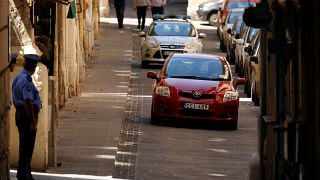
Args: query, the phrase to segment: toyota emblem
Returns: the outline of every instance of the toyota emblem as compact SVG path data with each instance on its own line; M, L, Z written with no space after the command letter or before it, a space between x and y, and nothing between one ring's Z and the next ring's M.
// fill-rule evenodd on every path
M195 92L194 94L193 92L193 97L196 98L200 98L201 97L201 93L199 92Z

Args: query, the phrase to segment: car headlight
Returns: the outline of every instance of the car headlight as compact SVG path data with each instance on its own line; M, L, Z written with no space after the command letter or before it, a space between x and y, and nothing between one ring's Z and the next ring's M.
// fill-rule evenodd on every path
M193 42L190 42L185 45L185 49L189 51L192 50L196 50L197 48L197 43L195 41L191 41Z
M239 95L238 91L226 91L223 98L223 102L228 101L237 100L239 96Z
M146 43L148 47L153 48L154 48L158 47L158 43L157 42L152 40L148 40Z
M155 93L158 95L170 97L170 89L168 87L164 86L160 86L156 87Z

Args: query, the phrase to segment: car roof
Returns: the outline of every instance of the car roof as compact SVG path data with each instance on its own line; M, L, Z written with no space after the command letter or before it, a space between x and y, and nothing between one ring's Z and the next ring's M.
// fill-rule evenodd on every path
M198 59L204 59L211 60L213 59L222 61L226 61L224 57L219 55L215 55L202 53L176 53L172 55L172 58L181 58Z

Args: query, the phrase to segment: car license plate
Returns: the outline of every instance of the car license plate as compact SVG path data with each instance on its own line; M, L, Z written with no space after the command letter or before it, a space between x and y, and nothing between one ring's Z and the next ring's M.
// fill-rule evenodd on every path
M205 104L199 104L189 103L185 103L184 106L184 108L188 109L192 109L205 110L209 110L209 105Z
M164 54L165 55L169 55L174 52L172 51L164 51L163 55Z

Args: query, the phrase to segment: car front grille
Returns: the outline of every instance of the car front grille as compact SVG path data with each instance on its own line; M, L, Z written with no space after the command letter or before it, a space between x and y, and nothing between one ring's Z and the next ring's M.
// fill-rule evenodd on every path
M201 96L196 98L197 97L194 97L192 92L179 92L179 96L182 97L194 99L214 99L215 97L215 95L213 94L201 94Z
M183 45L160 45L161 48L170 49L184 49L185 46Z

